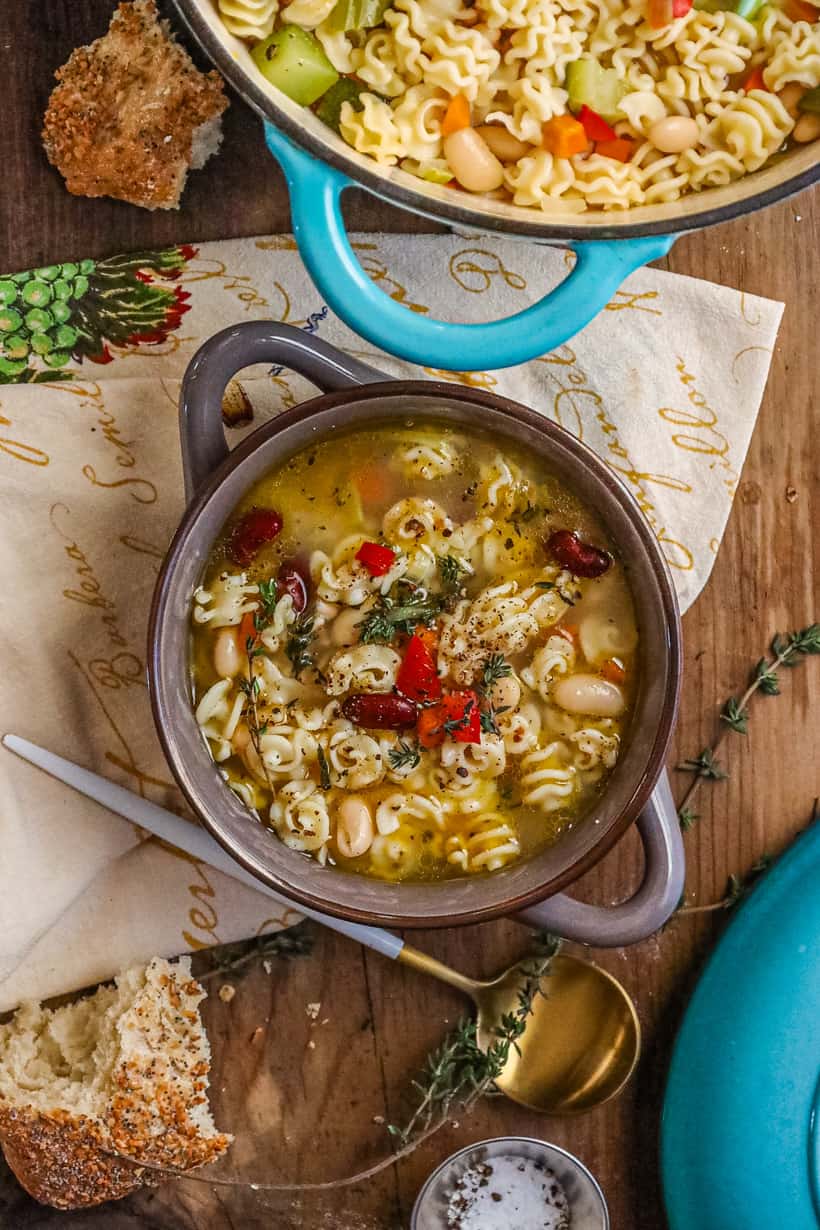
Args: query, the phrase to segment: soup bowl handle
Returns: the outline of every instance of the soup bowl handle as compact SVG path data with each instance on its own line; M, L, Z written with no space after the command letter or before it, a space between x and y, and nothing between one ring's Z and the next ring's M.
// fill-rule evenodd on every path
M557 894L517 915L519 920L537 928L551 931L567 939L594 946L617 947L637 943L657 931L673 913L682 896L685 874L685 859L679 822L666 771L659 779L648 803L636 822L644 848L645 866L643 881L631 899L615 906L603 907L583 903L563 894Z
M224 329L206 341L195 354L183 378L179 407L179 422L186 501L190 502L205 482L226 459L230 450L224 434L221 410L223 394L230 380L244 368L260 363L281 365L299 373L325 393L390 379L386 374L343 353L322 340L292 326L275 322L260 321L243 323Z

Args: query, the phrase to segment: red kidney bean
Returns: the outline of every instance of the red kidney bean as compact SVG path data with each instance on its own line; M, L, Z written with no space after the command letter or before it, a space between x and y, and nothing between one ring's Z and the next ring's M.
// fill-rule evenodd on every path
M302 612L307 605L309 590L309 576L305 564L299 559L286 560L280 567L277 576L277 596L281 597L286 594L291 596L294 611L298 614Z
M414 703L402 697L393 694L361 693L347 697L341 707L342 715L356 724L367 728L397 730L408 729L416 725L417 717L417 709Z
M575 532L567 530L557 530L551 534L546 544L547 551L562 567L570 571L575 576L585 578L594 578L602 575L611 566L612 558L608 552L582 540Z
M261 548L278 537L283 525L281 514L272 509L252 507L233 528L228 546L228 554L235 563L243 567L250 565Z

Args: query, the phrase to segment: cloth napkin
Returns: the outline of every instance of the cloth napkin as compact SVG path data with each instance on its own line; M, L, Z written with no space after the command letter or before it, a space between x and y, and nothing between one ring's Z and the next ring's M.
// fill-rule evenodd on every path
M632 276L596 320L568 344L520 368L460 375L410 367L367 346L328 311L312 287L290 236L222 242L58 266L0 279L0 326L6 346L0 365L0 639L0 730L16 732L181 813L186 812L154 734L145 680L146 625L151 594L164 552L184 507L175 410L180 378L199 343L220 328L244 320L275 319L317 334L388 372L451 380L516 398L558 422L602 455L643 507L670 565L682 607L689 607L707 580L723 533L765 384L783 305L696 280L645 268ZM211 946L288 925L296 913L159 843L0 749L0 1011L28 997L47 997L99 981L133 961ZM489 320L525 308L567 272L567 253L493 238L365 236L354 239L359 259L382 290L414 312L463 321ZM310 386L290 372L255 368L231 387L226 403L235 441L266 417L311 395Z

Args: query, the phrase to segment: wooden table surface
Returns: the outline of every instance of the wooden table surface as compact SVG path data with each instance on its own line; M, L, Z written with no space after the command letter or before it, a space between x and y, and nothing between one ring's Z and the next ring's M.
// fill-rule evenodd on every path
M236 1132L232 1171L267 1182L316 1182L343 1176L382 1154L386 1142L381 1119L401 1121L410 1076L465 1007L456 994L327 934L317 934L313 954L264 970L258 961L242 979L230 1005L211 996L205 1010L215 1055L214 1094L221 1123ZM681 711L673 760L698 752L713 735L716 705L736 689L775 631L801 626L816 618L819 510L817 441L820 197L809 192L770 211L679 240L664 266L784 301L786 308L766 394L730 522L709 586L684 621L686 657ZM288 1230L292 1227L375 1230L406 1226L416 1192L428 1172L453 1149L486 1136L510 1133L541 1136L575 1151L597 1175L607 1196L615 1230L660 1230L664 1226L657 1167L659 1113L670 1047L691 986L721 927L720 913L678 918L658 936L629 950L592 954L634 994L646 1035L639 1071L620 1100L576 1120L544 1119L498 1099L486 1103L366 1186L324 1194L268 1195L192 1182L174 1183L103 1208L67 1216L41 1207L24 1196L4 1168L0 1174L0 1225L15 1230L71 1225L76 1230ZM54 68L106 27L113 0L47 0L32 22L30 5L5 5L2 37L5 112L0 131L0 270L178 242L286 231L290 221L284 181L263 148L259 123L238 100L227 115L224 149L206 171L194 175L179 213L148 213L119 203L72 199L46 161L37 138ZM782 697L763 701L748 736L725 745L730 779L702 790L699 822L687 836L689 902L707 903L721 898L729 873L746 871L762 853L778 853L807 821L820 788L815 731L820 662L814 660L784 678ZM488 975L522 951L527 933L511 922L413 935L418 946L471 974ZM639 874L638 842L631 835L586 878L580 891L591 900L612 901L623 895ZM400 231L429 225L360 195L348 210L353 228ZM305 1010L310 1002L321 1002L319 1022L312 1023Z

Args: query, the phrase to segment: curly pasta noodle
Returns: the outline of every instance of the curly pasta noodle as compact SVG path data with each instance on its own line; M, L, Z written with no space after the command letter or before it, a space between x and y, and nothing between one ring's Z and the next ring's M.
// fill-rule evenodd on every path
M278 792L270 809L270 821L275 831L285 845L294 850L313 853L323 863L327 856L327 844L330 838L330 818L327 796L311 781L292 781L282 787Z
M454 472L457 458L452 446L442 440L414 446L401 453L404 472L408 478L419 478L428 482L448 475Z
M577 787L577 772L573 765L566 763L566 744L558 740L528 753L522 759L520 780L523 802L539 808L547 814L567 806Z
M462 831L451 833L445 841L447 863L460 867L464 872L495 871L519 856L520 844L508 819L499 813L490 813L477 818L470 818Z
M820 85L820 29L814 25L801 21L795 23L789 32L781 31L775 34L772 39L773 55L763 71L763 78L768 89L777 92L787 84L794 82L811 89Z
M262 39L272 34L279 6L277 0L218 0L219 11L226 28L238 38Z
M194 594L193 620L199 624L208 624L212 627L234 626L240 623L244 615L253 612L258 606L258 585L248 583L245 573L239 574L222 574L209 588L199 587Z

